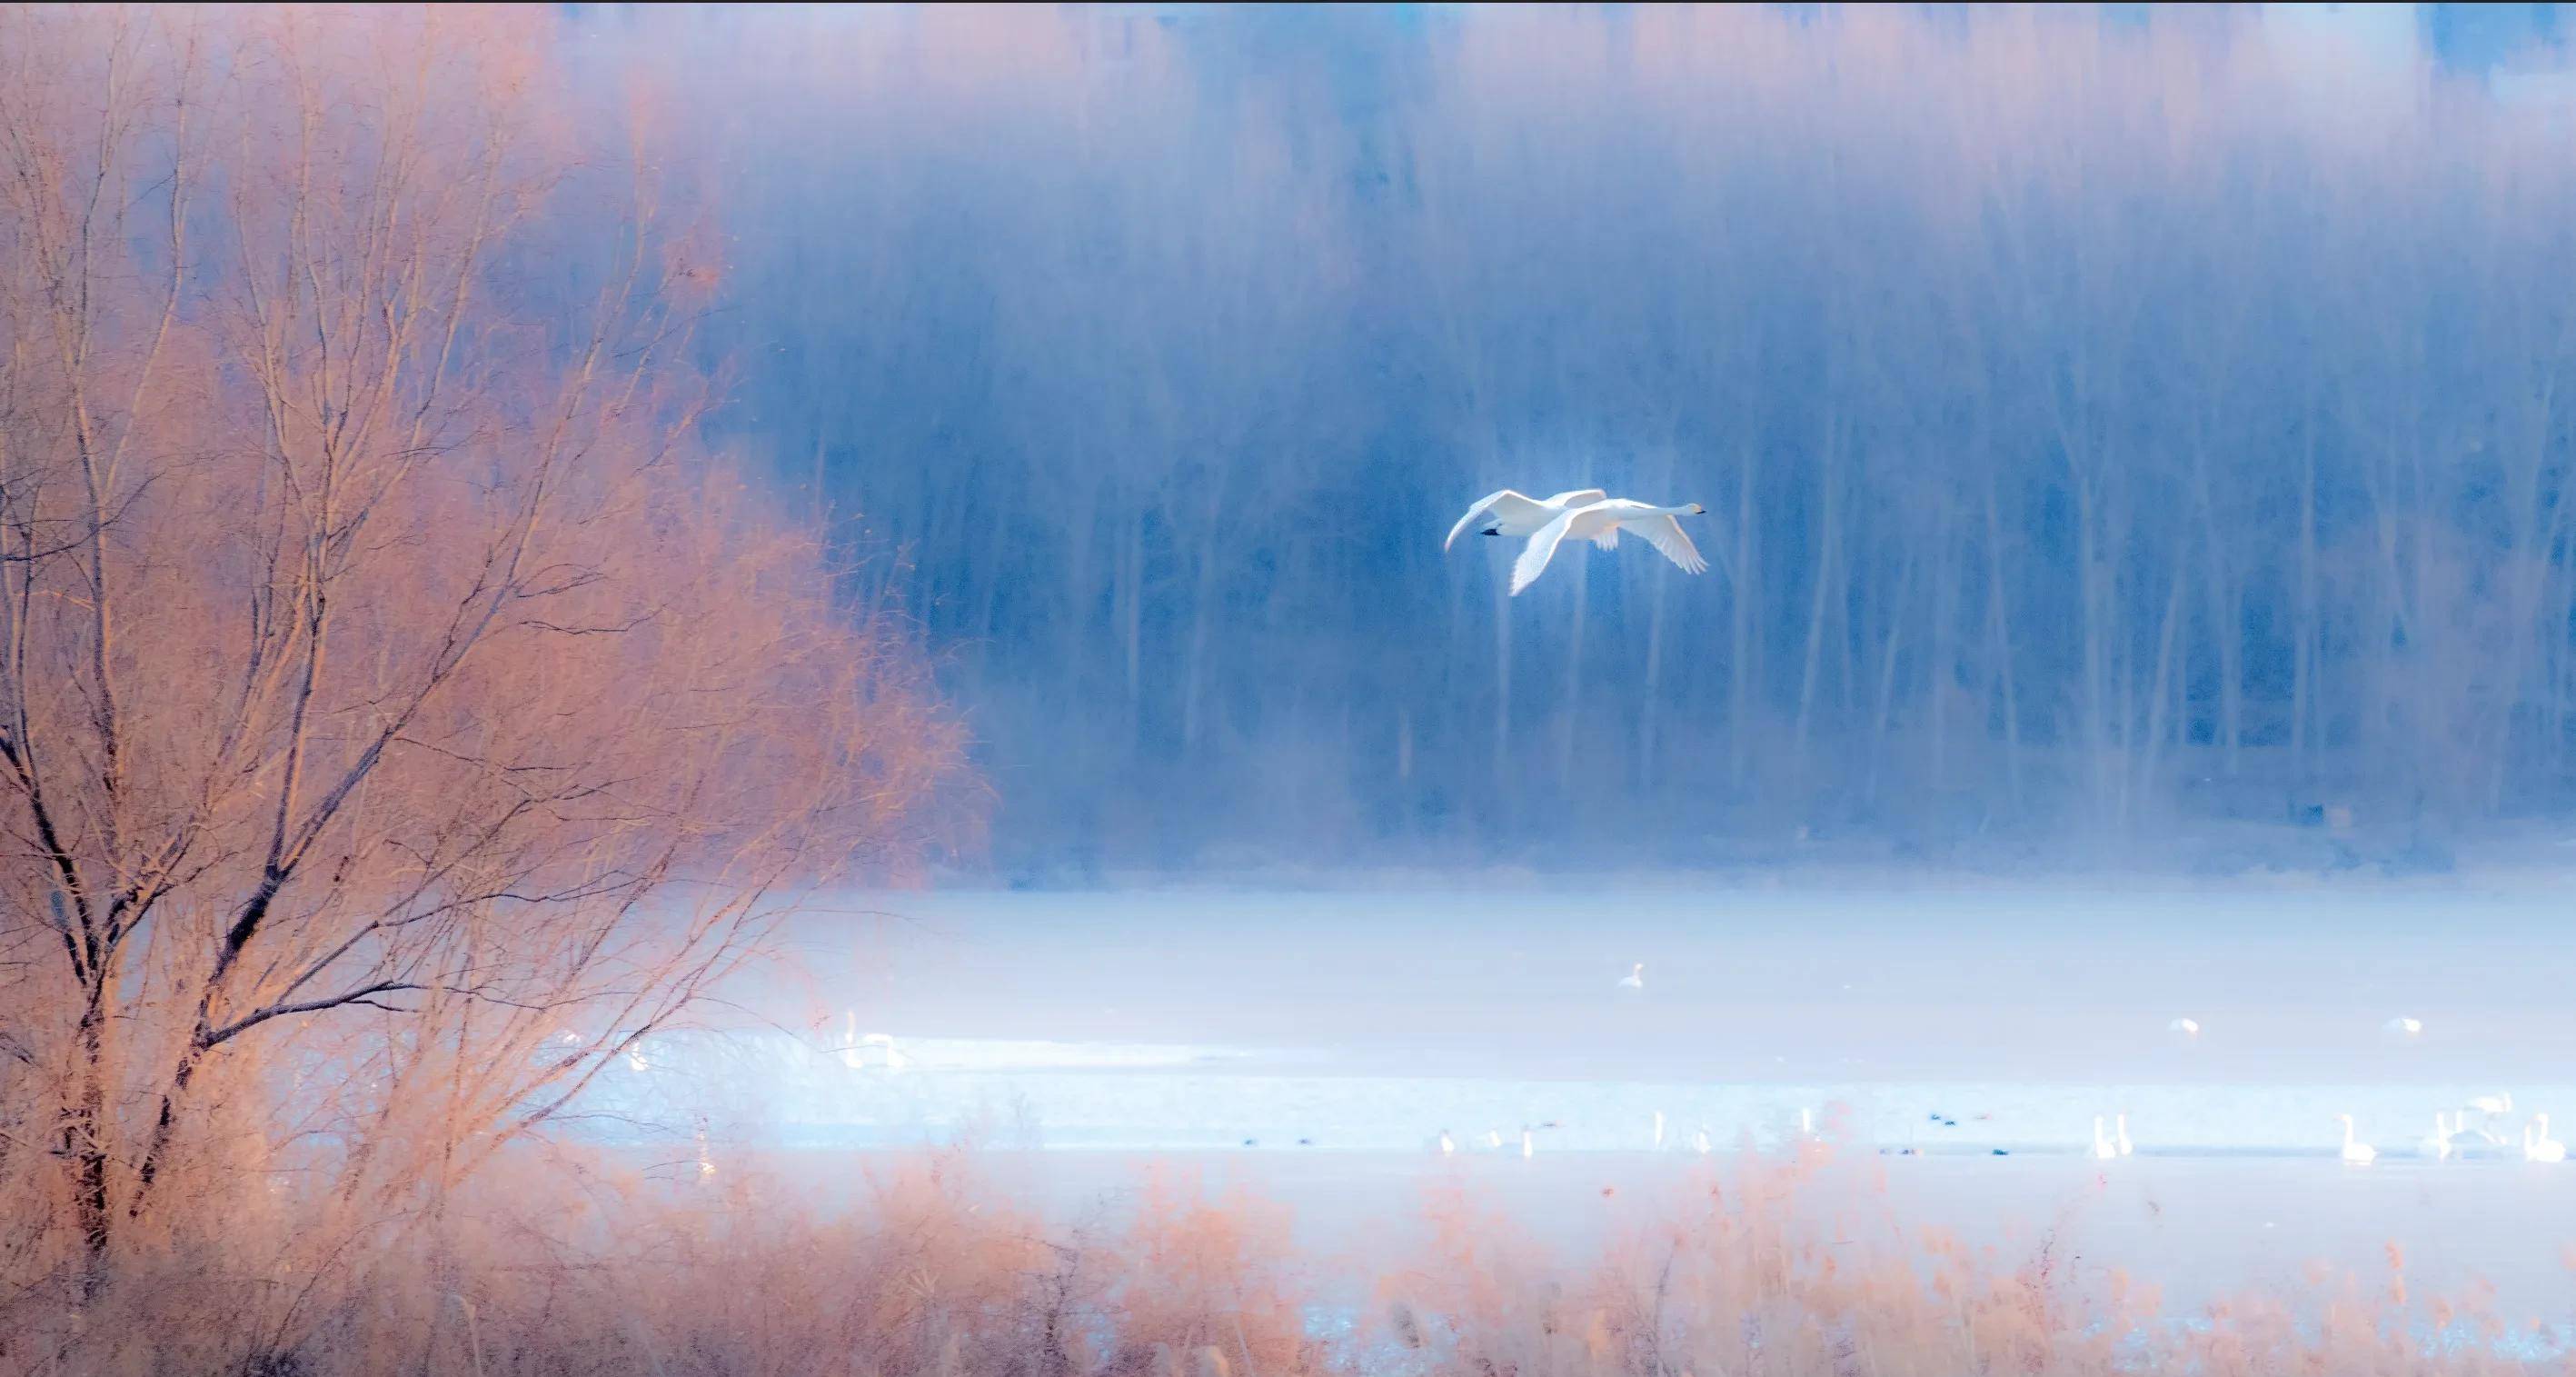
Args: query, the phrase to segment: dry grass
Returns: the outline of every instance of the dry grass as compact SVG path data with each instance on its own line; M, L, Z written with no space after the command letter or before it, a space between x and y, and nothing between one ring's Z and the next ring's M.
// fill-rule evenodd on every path
M2464 1374L2570 1369L2506 1355L2509 1328L2479 1296L2416 1297L2396 1249L2368 1280L2317 1272L2301 1294L2239 1297L2191 1314L2165 1311L2154 1289L2066 1260L2051 1227L2017 1257L1901 1225L1866 1184L1875 1167L1814 1145L1795 1158L1741 1157L1622 1202L1624 1225L1590 1250L1543 1249L1450 1177L1427 1189L1420 1217L1372 1232L1389 1250L1358 1266L1328 1267L1291 1244L1287 1211L1160 1167L1087 1223L1040 1216L965 1149L871 1162L859 1201L827 1210L790 1180L751 1169L644 1171L597 1156L526 1155L435 1210L375 1219L285 1187L210 1196L192 1232L127 1252L98 1298L79 1308L73 1268L16 1230L0 1313L0 1371L53 1374L853 1374L888 1377L1389 1373L1527 1377L2197 1373Z

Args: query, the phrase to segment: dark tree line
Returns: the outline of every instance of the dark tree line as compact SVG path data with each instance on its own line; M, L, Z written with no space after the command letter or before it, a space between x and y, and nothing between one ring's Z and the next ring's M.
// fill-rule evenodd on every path
M2576 125L2508 79L2261 13L1809 10L1794 7L1450 14L1302 11L587 17L587 51L610 62L664 58L711 211L731 238L730 308L705 334L737 368L725 427L835 511L861 560L853 596L899 603L942 651L1002 796L1004 846L1179 860L1235 843L1325 857L1374 840L1426 857L1572 835L1685 857L1725 839L1864 833L1944 847L1983 834L2155 835L2184 818L2283 820L2346 806L2365 824L2447 829L2562 811L2571 800L2576 613L2565 496L2576 366ZM1696 533L1717 567L1693 580L1635 548L1565 560L1527 596L1505 598L1506 541L1438 548L1469 500L1505 484L1540 493L1583 484L1710 507Z

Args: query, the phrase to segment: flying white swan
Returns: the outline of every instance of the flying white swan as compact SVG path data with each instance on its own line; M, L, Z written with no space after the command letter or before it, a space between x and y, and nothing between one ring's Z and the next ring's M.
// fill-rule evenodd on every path
M1602 499L1589 505L1567 510L1536 531L1514 565L1510 591L1515 597L1545 571L1562 540L1590 540L1605 549L1615 548L1621 527L1627 526L1687 573L1703 573L1708 566L1677 520L1680 515L1705 513L1702 505L1657 506L1628 499Z
M1604 490L1589 488L1559 493L1543 500L1534 500L1511 489L1500 490L1476 502L1452 529L1443 545L1444 552L1472 525L1486 536L1526 536L1534 534L1569 508L1586 506L1606 499Z
M2437 1110L2434 1120L2434 1131L2420 1144L2420 1155L2439 1160L2446 1160L2452 1155L2453 1147L2451 1135L2443 1114Z
M2103 1116L2095 1115L2093 1122L2093 1137L2088 1154L2095 1159L2111 1159L2119 1156L2117 1147L2105 1134Z
M2393 1035L2410 1038L2420 1036L2423 1030L2423 1023L2415 1017L2400 1016L2392 1019L2383 1025L2383 1032Z
M2171 1021L2168 1026L2169 1031L2179 1035L2187 1041L2196 1041L2201 1031L2201 1025L2194 1019L2182 1016Z
M2548 1114L2542 1113L2535 1117L2537 1132L2535 1137L2534 1124L2525 1124L2523 1136L2523 1151L2526 1161L2558 1164L2566 1159L2567 1152L2565 1143L2548 1138Z
M1634 963L1630 974L1622 978L1618 983L1620 988L1634 990L1642 990L1643 986L1642 972L1644 967L1642 963Z
M2132 1155L2134 1146L2125 1128L2125 1112L2117 1114L2115 1123L2116 1127L2115 1142L2118 1155L2124 1157Z
M2356 1141L2353 1117L2349 1114L2341 1114L2335 1117L2344 1127L2344 1139L2340 1151L2340 1158L2344 1163L2352 1165L2368 1165L2375 1162L2377 1154L2375 1148Z

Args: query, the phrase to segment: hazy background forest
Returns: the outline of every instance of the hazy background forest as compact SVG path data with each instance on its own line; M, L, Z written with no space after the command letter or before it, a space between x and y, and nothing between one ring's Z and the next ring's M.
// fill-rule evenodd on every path
M1708 860L1805 836L1959 859L2076 833L2127 850L2200 822L2317 823L2346 807L2384 859L2438 864L2448 841L2575 802L2576 583L2567 545L2576 187L2562 22L2546 7L1445 10L577 11L566 59L598 74L657 72L678 165L727 237L726 305L698 336L733 384L714 430L761 455L838 520L864 590L919 619L982 743L1002 861L1476 856L1570 831L1650 860ZM1630 552L1585 559L1510 602L1497 540L1443 558L1438 539L1472 499L1506 484L1542 492L1585 484L1711 508L1697 530L1716 567L1696 580Z

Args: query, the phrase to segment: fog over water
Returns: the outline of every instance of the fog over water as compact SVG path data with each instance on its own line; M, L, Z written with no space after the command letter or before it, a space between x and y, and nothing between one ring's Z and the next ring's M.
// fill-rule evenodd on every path
M2352 821L2362 862L2434 866L2458 839L2569 807L2576 605L2565 507L2576 369L2576 165L2567 22L2549 7L2190 8L1067 9L1045 12L575 9L559 60L651 111L675 186L726 242L725 306L700 337L734 382L714 427L841 518L857 598L893 600L916 616L983 739L1005 864L1484 857L1546 837L1682 863L1806 837L1941 859L2027 861L2076 836L2117 854L2217 825ZM1690 578L1637 545L1568 558L1518 600L1503 594L1516 539L1439 539L1478 495L1582 486L1710 509L1689 527L1715 568Z

